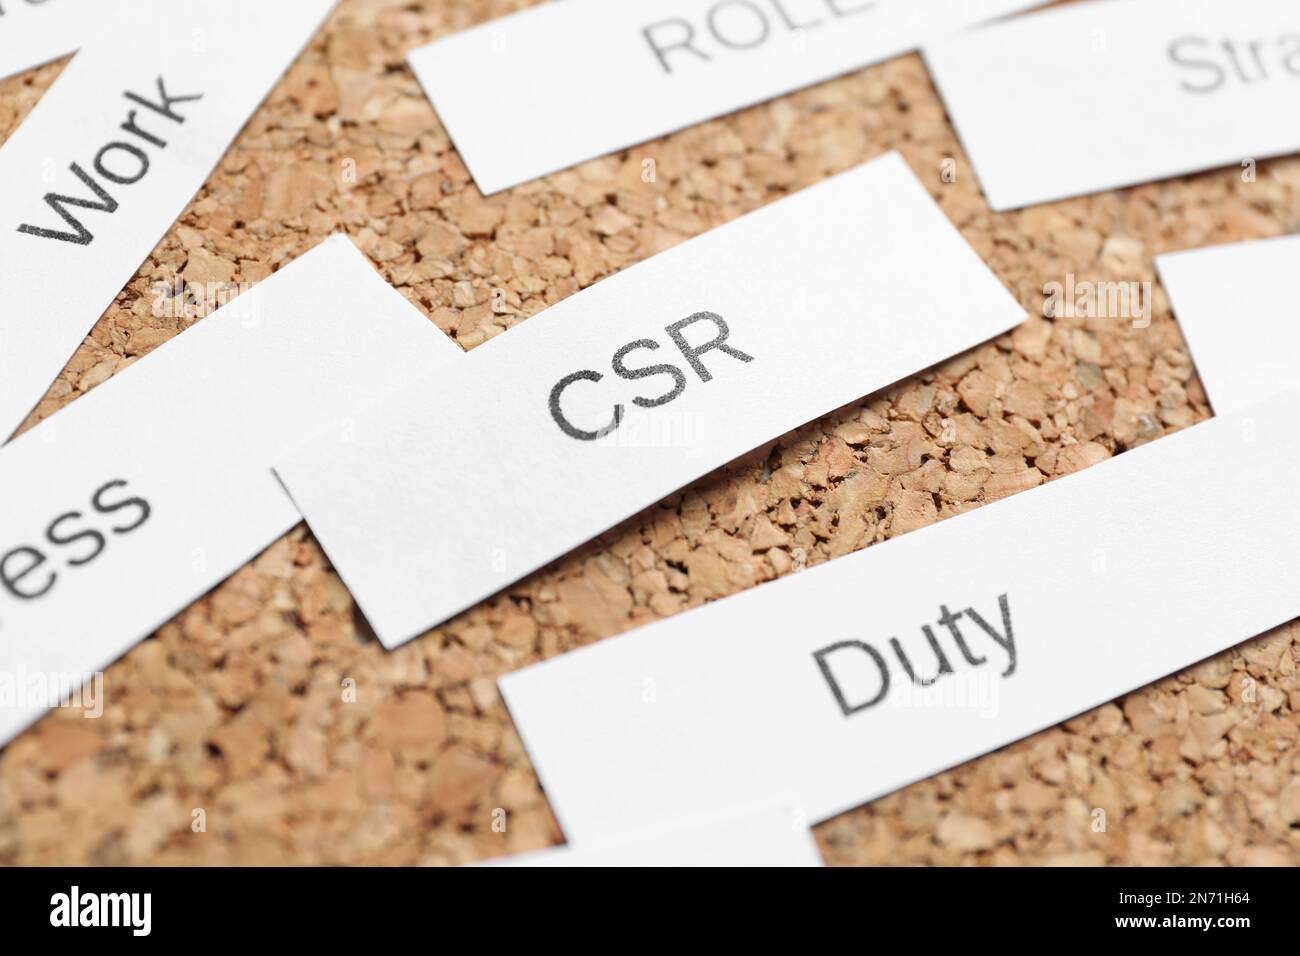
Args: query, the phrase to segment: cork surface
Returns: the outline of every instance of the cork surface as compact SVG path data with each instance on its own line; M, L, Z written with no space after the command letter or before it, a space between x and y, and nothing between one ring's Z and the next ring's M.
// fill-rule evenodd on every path
M790 433L671 497L504 593L391 654L379 647L313 539L301 526L107 670L102 719L57 710L0 752L0 864L456 864L545 846L562 839L494 683L502 673L924 526L1131 450L1212 414L1179 331L1157 284L1149 328L1125 318L1044 318L1044 284L1055 281L1153 281L1156 253L1295 231L1300 222L1300 158L1261 162L1252 183L1235 168L1010 213L991 214L919 57L901 58L483 200L403 60L412 47L520 6L503 0L346 0L260 108L203 189L102 318L27 424L54 413L201 317L155 306L155 283L255 283L338 229L350 235L393 285L467 350L589 284L689 237L891 149L899 150L957 227L1032 316L1014 332ZM1292 864L1300 862L1300 632L1293 623L1038 735L831 820L815 830L827 862L835 864ZM58 63L0 83L0 137L7 137L62 68ZM1095 582L1080 582L1080 600L1105 601ZM655 181L642 180L643 158L655 159ZM834 282L834 276L791 276L791 281Z

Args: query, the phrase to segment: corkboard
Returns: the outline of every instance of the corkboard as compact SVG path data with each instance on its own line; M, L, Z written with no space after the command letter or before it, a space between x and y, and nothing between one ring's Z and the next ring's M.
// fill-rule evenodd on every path
M52 714L0 753L0 862L12 864L460 863L556 843L561 838L494 683L500 674L789 572L798 561L814 565L1123 453L1212 414L1162 292L1149 329L1122 320L1042 319L1043 285L1073 272L1080 279L1153 280L1156 253L1295 231L1300 217L1300 159L1261 162L1253 184L1232 169L1005 214L990 213L919 58L908 56L483 200L402 59L411 47L518 7L502 0L346 0L272 93L207 184L99 323L27 424L52 414L190 324L153 315L150 289L156 281L258 281L338 229L347 232L400 291L467 350L593 282L675 243L890 149L899 149L970 243L1035 317L1011 334L802 428L686 489L503 594L392 654L381 650L311 536L298 528L107 671L105 715L93 721L67 710ZM1292 624L1046 732L831 820L815 831L827 862L838 864L1263 864L1300 862L1300 632ZM7 136L60 72L57 63L0 84L0 135ZM847 479L861 472L886 476L884 497L854 496ZM656 159L657 181L641 181L643 157ZM956 158L956 182L941 179L944 158ZM1093 832L1093 808L1106 810L1106 832ZM192 831L193 810L204 810L206 830ZM356 701L343 701L343 680L355 681Z

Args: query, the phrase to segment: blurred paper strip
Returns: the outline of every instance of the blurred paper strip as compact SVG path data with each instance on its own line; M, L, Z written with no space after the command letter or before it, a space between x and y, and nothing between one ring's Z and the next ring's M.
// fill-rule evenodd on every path
M80 47L84 40L99 28L99 21L112 12L117 0L0 0L0 80L70 54Z
M436 41L409 54L412 67L481 191L486 195L914 50L927 40L979 22L1041 5L1045 0L618 0L566 0L539 5Z
M1300 272L1300 236L1288 236L1157 256L1156 266L1208 396L1217 414L1232 413L1261 399L1283 385L1300 386L1297 358L1300 354L1300 303L1295 284Z
M779 803L765 806L718 813L709 818L661 828L595 845L566 846L487 862L488 866L534 867L815 867L823 864L803 811L796 807Z
M1300 3L1290 0L1092 0L1070 4L931 42L923 48L926 62L993 209L1013 209L1226 166L1240 167L1242 175L1253 175L1255 160L1300 151Z

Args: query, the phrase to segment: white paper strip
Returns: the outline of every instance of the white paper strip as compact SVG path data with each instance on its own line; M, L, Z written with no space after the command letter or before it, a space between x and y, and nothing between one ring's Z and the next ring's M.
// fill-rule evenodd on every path
M21 125L0 148L0 322L0 438L7 438L22 422L106 308L204 182L241 127L318 26L335 0L135 0L121 5L66 68Z
M0 0L0 80L70 54L79 48L85 38L97 30L105 12L111 12L116 0Z
M1295 282L1300 273L1300 235L1157 256L1156 265L1210 401L1218 414L1234 411L1261 399L1280 386L1300 386L1297 358L1300 354L1300 319Z
M1300 612L1300 504L1294 492L1300 449L1293 432L1297 394L1292 391L1230 417L1211 420L1040 488L507 676L499 684L553 809L570 841L600 841L624 831L787 793L796 793L815 822L1031 734L1283 623Z
M409 61L481 191L487 194L913 50L930 38L985 20L1041 5L1046 0L617 0L568 0L540 5L440 40L412 52Z
M997 335L1025 316L894 153L720 227L586 289L477 349L463 367L359 415L356 441L342 444L335 433L319 436L276 468L385 646L394 647L515 581L707 472L813 418Z
M823 865L803 811L780 803L718 815L688 824L665 827L597 845L568 846L491 861L484 865L512 867L813 867Z
M1300 78L1300 5L1292 0L1094 0L1072 4L928 43L924 57L994 210L1005 210L1229 165L1250 167L1251 161L1300 150L1300 110L1296 109Z
M347 239L335 236L0 450L0 497L7 503L0 524L0 743L4 743L65 694L240 567L301 519L269 468L272 461L300 435L327 426L346 436L354 408L433 367L462 362L461 350L383 280Z

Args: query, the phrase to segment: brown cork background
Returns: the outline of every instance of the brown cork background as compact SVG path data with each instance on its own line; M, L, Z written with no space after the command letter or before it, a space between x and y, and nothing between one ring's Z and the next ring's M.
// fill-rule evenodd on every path
M1159 285L1149 329L1122 319L1044 319L1043 284L1064 279L1154 281L1155 254L1294 231L1300 223L1300 158L1260 162L1255 183L1225 170L1003 214L990 212L919 57L906 56L485 199L481 197L403 59L412 47L522 6L503 0L345 0L258 110L202 190L99 322L27 424L54 413L198 319L154 316L155 282L256 282L340 229L443 331L469 350L583 287L689 237L894 148L1032 317L1012 333L791 433L674 495L515 587L391 654L380 648L314 540L301 526L108 669L102 719L57 710L0 752L0 863L16 864L457 864L555 844L562 839L494 683L503 673L900 534L1106 460L1213 414ZM1293 623L1059 726L826 822L815 833L828 864L1294 864L1300 861L1300 632ZM57 63L0 83L0 137L7 137L61 71ZM1079 601L1107 599L1092 580L1079 583ZM655 159L656 181L642 182L642 159ZM943 182L941 162L956 159L956 182ZM1094 809L1106 811L1106 831L1093 831Z

